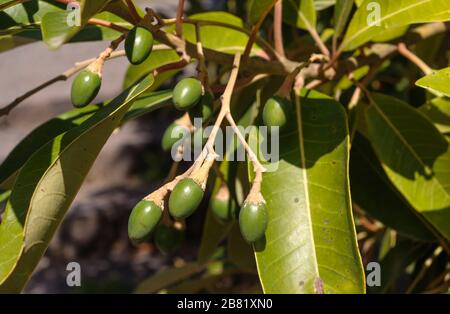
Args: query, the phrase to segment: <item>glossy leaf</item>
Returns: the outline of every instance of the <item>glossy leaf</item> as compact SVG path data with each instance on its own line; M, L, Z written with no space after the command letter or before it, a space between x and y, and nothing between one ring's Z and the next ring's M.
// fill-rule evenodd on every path
M96 114L77 127L58 136L38 150L26 163L21 170L15 182L0 228L0 246L2 250L0 257L0 291L7 292L16 292L21 291L46 249L50 241L81 185L90 168L106 141L117 126L133 101L153 83L153 77L149 76L139 84L126 90Z
M443 69L434 72L420 79L416 83L416 85L427 89L435 93L442 94L450 98L450 67Z
M384 0L375 1L369 0L365 0L360 6L353 16L341 45L340 50L347 51L352 50L371 40L376 36L381 34L391 29L417 23L423 23L437 21L444 21L450 19L450 2L446 0L396 0L398 1Z
M31 155L55 137L81 124L102 108L103 104L97 105L90 105L84 108L71 110L56 117L44 123L36 128L21 141L9 154L0 166L0 189L11 189L18 172ZM165 90L151 93L145 96L139 96L129 109L121 122L123 124L132 119L136 118L159 108L168 103L172 96L171 90Z
M317 17L313 0L283 0L283 19L285 22L302 29L309 30L315 29Z
M73 37L87 24L89 19L104 9L110 0L98 0L94 1L80 0L80 23L78 26L72 18L75 13L67 10L55 12L49 12L43 15L41 25L43 40L50 48L54 49L69 41Z
M405 103L393 97L374 93L371 105L365 112L368 128L368 136L377 155L389 179L415 209L425 217L442 235L450 239L450 157L449 144L429 120L416 110Z
M296 115L296 129L280 136L280 158L277 171L263 173L262 193L266 201L269 214L269 223L265 240L255 246L259 276L265 293L363 293L365 289L364 276L357 244L352 214L348 176L349 140L344 109L340 104L326 96L314 91L302 91L301 108Z
M411 238L426 241L434 241L437 239L430 230L426 227L422 216L421 218L390 182L369 143L363 136L357 134L353 140L352 147L350 165L350 179L352 196L352 200L367 213L389 227L393 228L401 234Z
M450 133L450 99L446 98L435 98L420 107L419 106L419 111L428 117L434 124L438 130L442 133Z

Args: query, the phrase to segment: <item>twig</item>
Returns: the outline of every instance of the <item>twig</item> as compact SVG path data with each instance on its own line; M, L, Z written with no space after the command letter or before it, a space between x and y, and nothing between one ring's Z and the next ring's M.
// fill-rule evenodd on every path
M308 30L311 36L316 43L318 47L322 54L328 57L330 56L330 53L328 49L320 37L315 28L311 27L307 29Z
M25 93L17 98L12 102L6 106L0 109L0 116L7 115L13 109L22 102L31 96L51 85L59 81L64 81L97 60L97 58L93 58L75 63L75 65L62 73L58 75ZM119 57L125 56L125 50L119 50L121 51L112 52L107 60Z
M183 27L182 27L184 11L184 0L179 0L178 3L176 17L176 24L175 28L176 34L179 38L183 38Z
M163 65L153 70L153 75L156 76L161 74L161 73L182 68L184 68L189 62L185 59L180 59L180 60L175 62Z
M282 1L277 1L274 8L274 39L275 49L280 56L285 57L284 45L283 44L282 22Z
M203 87L210 91L208 79L208 74L205 61L205 58L201 41L200 26L199 24L195 24L196 40L197 52L198 58L198 64L197 68L199 80L202 82Z
M264 20L268 14L272 9L274 5L274 4L270 5L269 5L266 9L261 15L259 19L255 25L253 26L247 43L242 57L242 61L245 62L249 56L254 43L258 34L260 28Z
M138 13L136 8L132 0L126 0L126 3L128 7L130 14L134 21L136 23L140 22L141 18Z
M405 43L402 42L398 44L398 52L403 56L416 65L423 73L427 75L432 73L433 71L425 62L412 52L408 49Z
M75 63L74 66L68 69L62 73L56 76L34 88L28 91L22 95L18 97L12 102L4 107L0 109L0 117L9 114L9 112L25 100L38 92L55 83L61 81L65 81L69 78L75 74L88 66L99 59L97 58L93 58ZM126 55L124 50L114 51L111 50L111 46L101 53L108 55L104 60L108 60L124 56ZM163 50L170 49L168 46L159 44L154 46L152 50ZM118 44L118 39L110 44L113 46Z
M443 249L439 245L434 251L430 257L426 259L422 267L419 272L415 277L413 281L408 287L406 291L406 294L410 294L414 290L417 285L423 278L426 274L437 257L442 253Z
M230 24L225 23L218 21L201 20L189 18L184 18L182 23L188 24L192 24L202 26L216 26L230 29L238 31L243 33L251 37L251 31L245 28ZM277 54L273 47L263 38L260 36L256 36L255 42L272 58L278 58ZM163 19L162 22L165 25L171 25L176 23L176 19Z
M91 18L90 20L89 18L88 24L101 26L105 27L110 28L117 31L122 33L126 33L130 30L126 28L109 21L107 21L95 18Z
M210 154L214 152L213 146L218 132L223 121L226 116L230 111L231 96L233 92L237 79L239 71L241 57L241 53L236 53L234 57L233 66L231 71L229 80L225 90L223 94L220 98L221 102L221 108L217 118L206 143L200 155L195 162L193 166L194 170L199 169L202 165L206 157Z

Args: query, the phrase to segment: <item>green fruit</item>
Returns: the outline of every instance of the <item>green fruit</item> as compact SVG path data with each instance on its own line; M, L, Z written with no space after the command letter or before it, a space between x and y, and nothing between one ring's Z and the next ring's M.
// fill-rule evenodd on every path
M268 216L267 209L264 203L257 204L253 203L246 203L241 209L239 216L239 223L241 232L244 238L248 243L252 243L260 239L264 236L268 223Z
M153 46L153 36L151 32L146 28L141 26L137 26L132 29L128 34L125 41L125 48L126 54L128 59L131 64L136 65L142 63L150 54L152 50Z
M236 218L237 214L237 208L236 204L234 200L230 198L228 199L221 199L216 197L212 199L211 204L211 209L218 221L222 223L230 222L232 220Z
M195 120L196 119L202 119L201 122L202 124L208 121L212 115L213 114L212 105L212 104L214 100L214 96L212 93L208 92L204 95L203 95L199 103L191 109L188 111L190 118L191 122L194 126Z
M139 201L131 212L128 223L128 233L129 237L133 242L138 243L142 242L148 239L151 233L160 221L162 214L162 209L152 201L144 200Z
M265 104L263 111L263 120L265 125L269 127L279 127L280 130L286 127L290 118L291 114L292 114L291 105L286 99L281 98L277 96L275 96L268 99Z
M164 225L159 225L156 230L154 238L155 244L160 251L167 254L172 253L177 250L180 246L184 238L184 232L175 228Z
M202 85L200 81L194 78L185 78L178 82L173 90L173 99L175 107L179 110L188 110L192 108L199 102L202 97Z
M71 99L73 106L78 107L78 108L87 106L97 95L100 89L101 85L101 79L100 75L89 70L85 69L78 74L74 80L72 84L71 93Z
M174 145L181 140L190 133L188 129L186 127L179 125L176 123L172 123L165 131L162 138L162 147L164 151L170 151L173 146Z
M201 202L203 198L204 192L202 188L194 180L190 178L186 178L179 181L171 193L169 199L169 211L172 216L176 218L183 219L189 216L197 209Z

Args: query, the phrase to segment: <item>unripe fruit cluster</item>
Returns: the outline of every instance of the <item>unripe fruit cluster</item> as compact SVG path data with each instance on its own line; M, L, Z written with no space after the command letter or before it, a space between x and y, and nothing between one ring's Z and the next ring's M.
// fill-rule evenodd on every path
M94 67L89 66L78 74L72 83L71 94L71 100L74 107L80 108L88 105L96 98L101 86L101 71L104 60L97 60L93 62ZM128 32L125 42L125 49L126 55L130 63L134 65L140 64L146 60L151 53L153 46L153 34L146 28L141 26L137 26Z

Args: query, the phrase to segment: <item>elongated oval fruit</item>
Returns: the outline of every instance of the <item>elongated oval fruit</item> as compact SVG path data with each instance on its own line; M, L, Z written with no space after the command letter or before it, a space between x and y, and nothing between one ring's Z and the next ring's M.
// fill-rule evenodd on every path
M202 91L203 93L202 85L200 81L194 78L184 78L178 82L173 90L173 101L175 106L178 110L182 110L186 111L194 107L199 102L202 97Z
M260 239L264 236L268 223L268 217L267 208L263 202L258 204L250 202L244 204L240 211L239 216L239 222L241 233L244 238L248 243L252 243Z
M154 238L155 244L160 251L167 254L173 253L175 251L180 247L182 242L184 238L184 234L183 230L179 230L173 227L168 226L161 224L156 228Z
M154 41L152 33L146 28L141 26L136 26L129 32L126 38L125 43L125 51L128 59L131 64L136 65L140 64L147 59L150 54L152 50Z
M142 200L138 202L131 212L128 223L128 234L130 239L135 243L140 243L147 240L152 232L159 222L161 218L162 214L162 208L157 205L152 201L146 200Z
M169 211L172 216L176 218L182 219L186 218L192 214L196 210L200 204L203 198L204 192L200 185L190 178L186 178L179 181L174 188L170 195L169 200Z
M263 121L266 126L271 127L279 127L281 131L287 126L290 116L292 112L291 108L291 104L287 100L277 96L273 96L267 100L264 106L263 113Z
M189 130L185 127L174 122L166 129L163 135L161 144L164 151L168 151L178 142L190 134Z
M71 91L71 101L74 107L80 108L86 106L92 102L97 95L100 89L101 85L101 78L99 74L93 72L88 69L85 69L78 74L74 80L72 84Z
M226 223L236 218L237 218L237 208L236 204L234 200L230 195L228 187L226 185L222 185L219 189L215 196L211 199L211 209L218 221L222 223Z
M206 93L201 98L201 99L198 104L193 107L193 108L189 110L189 116L192 124L196 126L194 122L200 122L198 123L203 124L208 121L211 117L213 113L212 106L212 104L214 100L214 96L212 93L208 92ZM194 119L202 119L198 121Z

